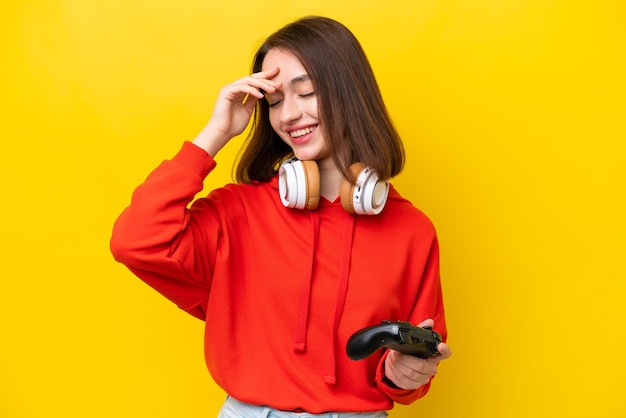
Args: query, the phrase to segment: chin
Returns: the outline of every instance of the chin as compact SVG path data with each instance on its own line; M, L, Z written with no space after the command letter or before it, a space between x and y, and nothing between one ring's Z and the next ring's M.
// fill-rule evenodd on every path
M300 160L307 161L317 161L329 158L330 154L326 151L306 149L299 149L296 147L292 149L295 157Z

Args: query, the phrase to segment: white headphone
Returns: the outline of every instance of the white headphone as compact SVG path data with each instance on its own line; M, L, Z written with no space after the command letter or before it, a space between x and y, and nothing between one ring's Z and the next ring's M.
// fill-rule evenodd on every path
M314 210L319 206L320 196L320 182L318 165L313 161L301 161L293 158L286 161L280 166L278 180L280 197L284 206L290 208ZM349 213L356 214L377 215L383 210L388 196L389 188L389 182L380 180L376 172L362 163L355 163L349 169L356 180L354 184L345 178L342 183L340 193L340 198L343 209Z

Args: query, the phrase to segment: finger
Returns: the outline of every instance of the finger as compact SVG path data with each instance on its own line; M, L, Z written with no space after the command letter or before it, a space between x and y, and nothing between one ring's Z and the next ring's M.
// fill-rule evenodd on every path
M258 99L262 98L264 95L259 86L260 84L256 82L251 84L246 82L242 80L242 81L231 84L223 88L222 91L223 96L229 100L235 102L244 101L246 96L250 95Z
M405 374L409 373L412 374L417 373L421 375L431 376L436 373L436 363L431 363L425 359L420 358L409 354L404 354L394 350L393 349L390 353L392 362L397 368L399 370L405 370Z
M439 343L437 347L439 354L433 358L438 359L438 361L446 359L451 357L452 355L452 351L450 347L445 343Z
M403 354L395 351L390 351L388 358L389 361L386 364L386 368L388 367L391 380L399 386L408 389L414 389L428 382L436 372L436 366L429 364L425 361L412 356Z
M255 77L265 79L270 79L276 76L280 72L280 68L279 67L275 67L273 68L272 68L260 71L261 72L253 73L252 76Z
M272 79L277 76L280 71L280 67L276 67L256 73L251 75L252 78L258 79L266 85L260 89L266 92L272 93L282 86L282 83Z
M427 319L418 324L418 327L423 327L421 328L428 327L433 328L434 326L434 320L430 318Z
M390 350L388 355L385 361L385 374L387 378L393 382L396 386L405 388L405 383L404 381L406 378L399 368L395 357L397 352Z
M236 85L243 89L246 93L254 96L258 98L263 98L266 93L274 93L277 89L281 87L281 83L276 81L269 80L263 79L257 79L251 76L242 79L240 83L234 85Z
M283 84L279 82L271 79L279 73L279 67L274 68L258 72L251 75L239 79L233 82L232 85L249 85L255 87L255 88L273 92Z

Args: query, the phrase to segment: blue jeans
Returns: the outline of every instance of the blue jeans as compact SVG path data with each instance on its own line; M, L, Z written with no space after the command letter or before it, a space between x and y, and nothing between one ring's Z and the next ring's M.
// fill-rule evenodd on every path
M383 418L388 416L386 411L372 412L363 412L359 413L351 412L332 412L320 414L298 413L277 410L266 406L260 406L248 404L237 400L235 398L228 396L219 413L218 418Z

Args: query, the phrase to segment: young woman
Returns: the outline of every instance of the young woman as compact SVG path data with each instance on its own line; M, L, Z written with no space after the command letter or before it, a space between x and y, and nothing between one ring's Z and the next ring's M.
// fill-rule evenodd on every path
M433 328L446 339L446 329L439 273L438 245L435 230L428 218L397 192L387 180L400 173L404 163L403 145L388 115L368 60L353 34L339 22L323 17L306 17L284 27L268 38L255 55L252 74L222 88L209 122L192 142L185 142L176 156L157 167L134 193L129 207L121 215L114 226L111 248L116 259L188 313L206 321L205 354L208 370L228 395L220 417L277 417L292 413L357 412L359 417L383 417L395 402L408 404L426 394L439 362L451 355L446 343L438 344L439 355L425 360L391 350L380 350L364 360L351 360L346 354L346 342L355 331L388 320L401 320ZM226 142L243 132L252 118L252 128L237 169L237 183L218 188L203 198L193 200L216 163L214 159Z

